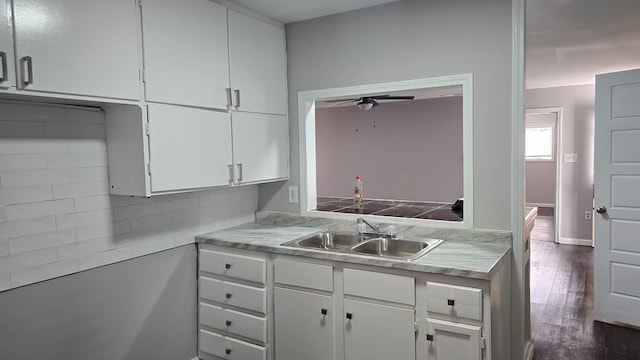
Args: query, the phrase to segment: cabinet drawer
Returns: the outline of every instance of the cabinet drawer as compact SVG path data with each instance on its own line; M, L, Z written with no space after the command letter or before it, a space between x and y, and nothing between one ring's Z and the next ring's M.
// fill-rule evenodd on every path
M200 350L207 353L221 358L228 359L257 360L266 360L266 348L264 347L252 344L230 337L200 329L199 339L200 343Z
M480 289L433 282L427 281L427 311L431 313L437 313L457 317L475 320L482 321L482 290Z
M359 270L344 268L344 292L348 295L360 296L375 299L411 305L415 305L415 281L413 277Z
M264 257L252 256L233 254L205 249L200 249L199 256L200 271L232 277L264 284L266 279L266 260Z
M267 323L266 318L251 315L209 304L204 303L200 303L200 324L219 330L249 338L262 342L266 342Z
M204 277L200 277L200 297L207 300L236 307L255 311L266 314L266 289L249 286L221 280Z
M275 259L275 283L303 287L320 290L333 292L333 267L329 265L325 265L302 262L285 260L281 259Z

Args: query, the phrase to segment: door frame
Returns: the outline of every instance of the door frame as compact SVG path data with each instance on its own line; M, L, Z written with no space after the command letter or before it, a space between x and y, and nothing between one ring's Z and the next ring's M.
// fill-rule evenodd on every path
M563 110L562 107L548 107L544 108L534 108L526 109L525 114L525 130L526 128L526 115L545 114L556 114L555 146L554 152L556 167L554 217L554 243L558 244L560 240L560 225L561 219L560 215L561 205L562 161L562 114ZM525 195L526 193L526 183L525 185ZM525 156L525 165L526 163L526 154Z

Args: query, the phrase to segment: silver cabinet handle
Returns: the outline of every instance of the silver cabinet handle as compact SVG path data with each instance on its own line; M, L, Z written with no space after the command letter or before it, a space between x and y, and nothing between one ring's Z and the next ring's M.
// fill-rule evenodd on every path
M231 88L226 88L227 102L227 107L231 107L233 106L232 99L232 93Z
M229 175L229 184L233 184L234 180L234 168L232 164L228 165Z
M243 166L240 162L238 165L237 163L239 173L238 178L238 182L243 181Z
M0 83L4 82L4 81L8 80L7 57L7 56L6 52L2 51L0 51L2 77L0 77Z
M27 87L29 85L33 84L33 78L32 57L30 56L25 56L20 59L21 66L20 67L22 83L23 87ZM27 68L26 71L26 76L25 73L25 63Z
M238 89L236 89L234 90L236 101L235 107L238 108L240 107L240 90Z

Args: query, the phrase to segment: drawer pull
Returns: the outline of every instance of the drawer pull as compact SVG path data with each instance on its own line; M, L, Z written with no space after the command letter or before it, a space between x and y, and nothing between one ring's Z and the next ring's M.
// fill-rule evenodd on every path
M226 293L225 297L227 298L225 299L229 299L233 296L232 295L231 293Z
M427 333L426 338L429 341L433 341L434 339L434 335L432 334L428 334Z
M350 320L352 319L353 315L353 314L348 312L347 314L346 312L346 318Z
M229 355L230 355L232 350L228 348L226 348L225 351L226 354Z
M225 265L225 269L227 269L227 270L231 268L231 264L227 263Z
M227 327L230 327L232 323L232 321L228 320L226 320L225 323Z
M453 299L447 299L447 304L450 306L455 306L455 300Z
M326 308L322 308L321 310L321 314L323 315L327 315L327 311L328 312Z

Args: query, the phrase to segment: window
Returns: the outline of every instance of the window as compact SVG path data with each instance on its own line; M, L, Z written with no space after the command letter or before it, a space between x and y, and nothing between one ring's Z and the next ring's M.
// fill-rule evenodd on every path
M525 141L526 146L525 148L526 160L531 161L531 160L536 161L550 161L554 160L554 140L553 142L554 136L553 125L537 125L533 126L526 126Z

